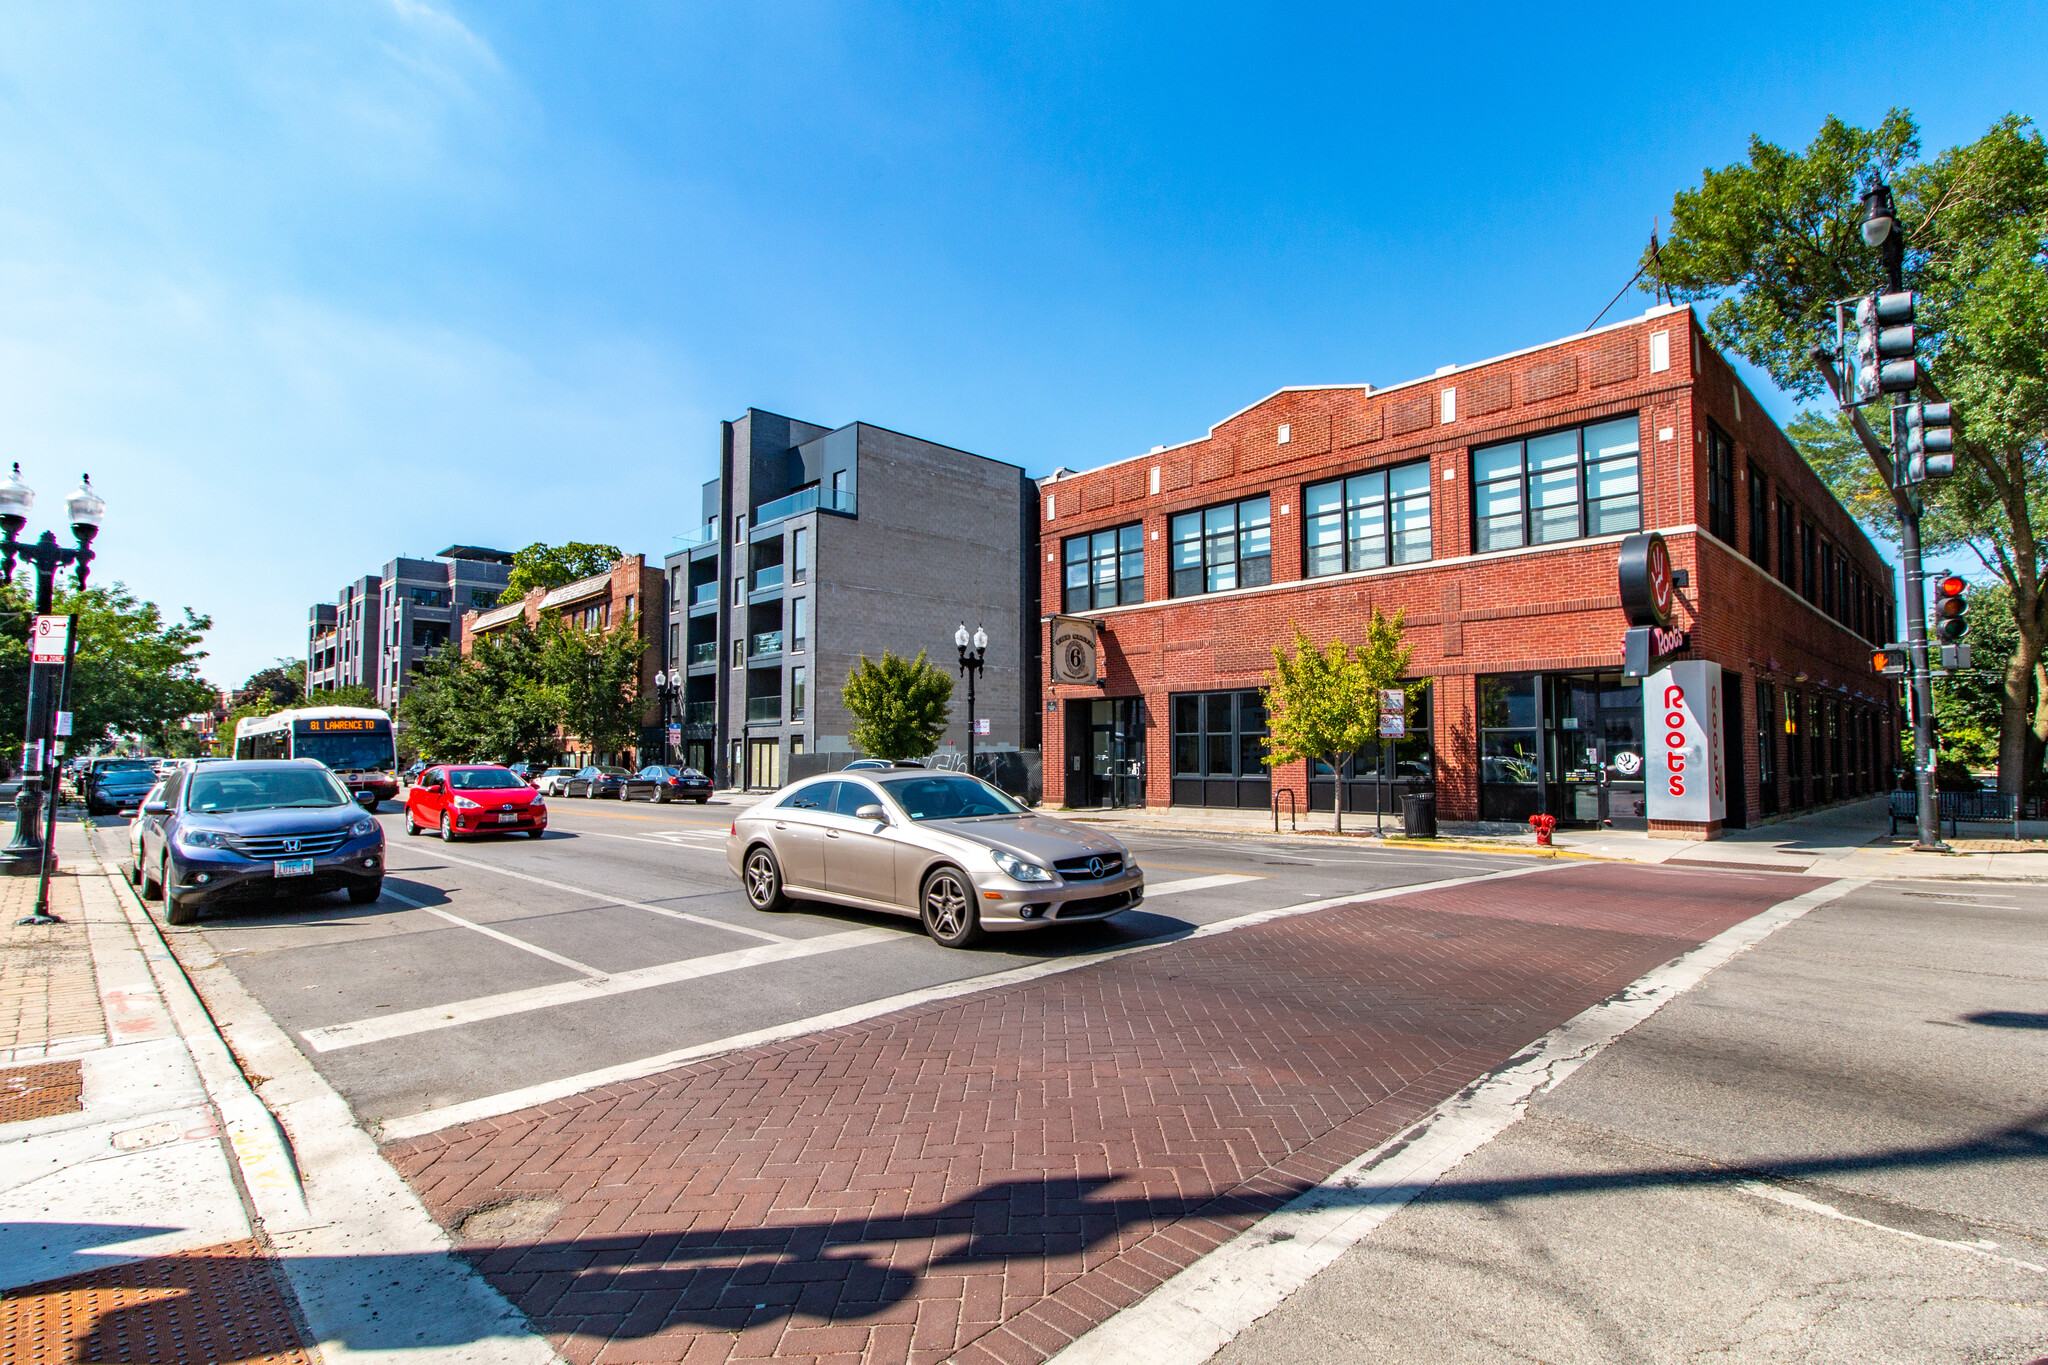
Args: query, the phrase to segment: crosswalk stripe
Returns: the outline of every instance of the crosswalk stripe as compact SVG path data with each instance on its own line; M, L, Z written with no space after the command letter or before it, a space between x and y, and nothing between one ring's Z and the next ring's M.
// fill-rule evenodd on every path
M1146 886L1146 900L1159 896L1219 887L1266 879L1259 875L1227 874L1185 879Z
M784 936L753 928L690 913L647 904L611 895L599 889L569 885L491 864L462 858L438 850L432 855L439 860L488 871L505 877L522 880L556 890L666 917L690 922L776 943L787 942Z

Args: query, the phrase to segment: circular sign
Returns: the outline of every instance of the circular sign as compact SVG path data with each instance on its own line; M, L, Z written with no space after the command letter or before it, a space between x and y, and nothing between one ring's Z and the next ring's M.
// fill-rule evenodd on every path
M1640 754L1625 750L1615 754L1613 761L1615 769L1625 776L1632 776L1642 771L1643 761Z
M1676 602L1669 549L1659 533L1629 535L1621 544L1618 560L1618 582L1622 606L1631 627L1664 627L1669 625Z

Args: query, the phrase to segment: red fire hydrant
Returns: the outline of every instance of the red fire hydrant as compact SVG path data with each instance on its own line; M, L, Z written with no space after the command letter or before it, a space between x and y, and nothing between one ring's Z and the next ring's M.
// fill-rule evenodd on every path
M1549 814L1536 814L1529 817L1529 823L1535 831L1537 844L1546 846L1552 844L1551 835L1557 824L1557 818Z

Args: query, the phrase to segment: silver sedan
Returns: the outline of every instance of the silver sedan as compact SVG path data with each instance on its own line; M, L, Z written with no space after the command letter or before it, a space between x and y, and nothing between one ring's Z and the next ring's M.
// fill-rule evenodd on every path
M1143 874L1126 848L1111 836L1064 821L1037 816L994 787L970 776L913 769L832 774L792 784L735 819L727 843L728 861L755 909L780 910L794 897L919 917L932 938L946 947L966 946L985 932L1016 931L1108 917L1139 905L1144 895Z

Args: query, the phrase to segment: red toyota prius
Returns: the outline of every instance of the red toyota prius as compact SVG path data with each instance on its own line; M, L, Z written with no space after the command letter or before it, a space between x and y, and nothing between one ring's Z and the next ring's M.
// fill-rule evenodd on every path
M496 832L525 833L537 839L545 833L547 810L541 794L518 775L498 765L441 765L425 770L406 797L406 831L409 836L435 829L443 840L452 842L459 836Z

